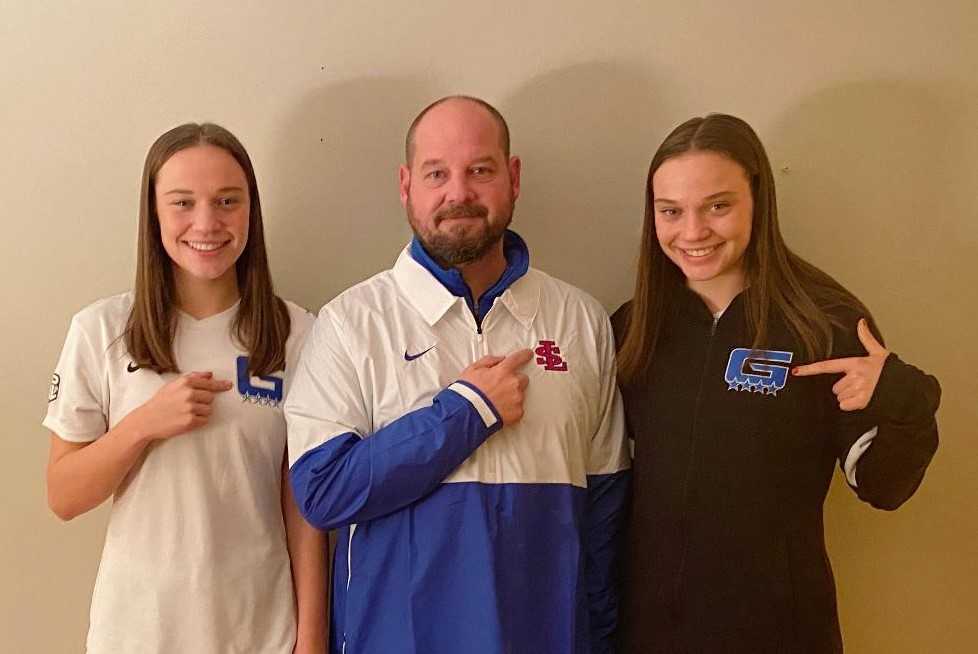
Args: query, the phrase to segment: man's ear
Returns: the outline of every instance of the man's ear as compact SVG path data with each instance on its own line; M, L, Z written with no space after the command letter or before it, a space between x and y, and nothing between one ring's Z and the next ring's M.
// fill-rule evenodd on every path
M521 161L518 156L511 156L509 160L508 165L511 181L513 197L514 202L519 197L520 187Z
M404 165L400 165L398 170L399 182L399 192L401 204L406 207L408 199L411 176L410 169Z

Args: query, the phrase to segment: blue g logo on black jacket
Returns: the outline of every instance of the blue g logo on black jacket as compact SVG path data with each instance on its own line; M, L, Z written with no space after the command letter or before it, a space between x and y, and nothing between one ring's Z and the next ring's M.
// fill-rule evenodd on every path
M789 368L785 365L777 364L791 364L793 352L766 350L755 350L748 348L736 348L731 351L724 378L730 390L757 392L774 396L786 386Z

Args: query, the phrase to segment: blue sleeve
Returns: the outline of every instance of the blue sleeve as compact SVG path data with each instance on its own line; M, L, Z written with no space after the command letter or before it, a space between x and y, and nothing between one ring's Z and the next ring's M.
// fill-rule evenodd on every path
M627 503L630 491L631 470L623 470L615 473L588 476L588 499L585 530L586 566L585 572L589 605L591 654L612 654L615 650L615 642L619 612L620 564Z
M614 340L609 319L605 316L598 322L595 338L599 359L598 423L592 438L587 467L587 503L584 528L585 570L589 610L590 654L609 654L614 653L619 610L619 574L620 551L624 538L626 507L630 490L630 457L627 443L623 405L616 381Z
M491 403L474 387L463 382L456 382L435 396L432 405L410 412L365 438L361 438L353 432L339 434L305 453L291 466L289 476L300 511L307 521L321 529L334 529L380 517L412 504L430 493L493 433L502 427L502 422Z

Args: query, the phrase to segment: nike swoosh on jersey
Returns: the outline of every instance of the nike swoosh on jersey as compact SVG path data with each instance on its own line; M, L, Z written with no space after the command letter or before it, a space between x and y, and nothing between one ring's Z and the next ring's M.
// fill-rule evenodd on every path
M422 356L431 350L436 346L434 345L419 353L415 354L409 354L407 350L405 350L404 357L405 361L412 361Z
M127 366L127 372L132 373L138 371L140 368L140 366L134 362L131 361Z

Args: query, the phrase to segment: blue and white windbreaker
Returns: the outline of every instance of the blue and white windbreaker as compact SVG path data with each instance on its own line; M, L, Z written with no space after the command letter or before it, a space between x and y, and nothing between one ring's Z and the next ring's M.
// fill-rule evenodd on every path
M310 332L286 402L291 484L304 517L319 528L341 530L333 568L331 652L351 654L602 654L610 651L617 618L616 559L627 492L629 464L620 396L616 388L613 338L605 310L587 294L528 266L527 247L514 232L506 233L507 271L475 307L460 274L435 264L416 240L404 250L393 267L348 290L324 307ZM505 355L522 348L534 349L535 357L522 371L530 377L522 421L504 428L494 407L476 388L456 380L462 369L487 354Z

